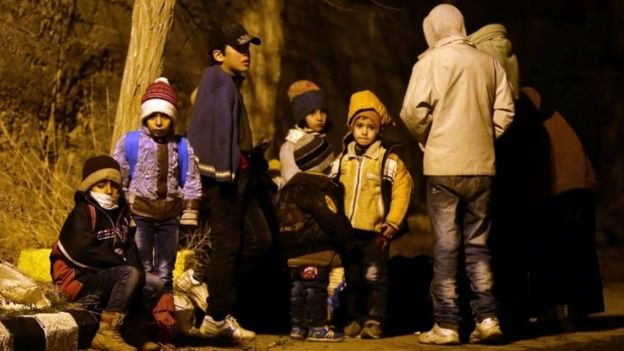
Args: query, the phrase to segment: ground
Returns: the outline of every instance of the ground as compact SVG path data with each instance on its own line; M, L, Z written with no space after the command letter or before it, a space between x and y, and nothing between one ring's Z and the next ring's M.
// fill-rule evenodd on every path
M591 317L590 321L585 329L579 332L538 337L511 342L505 345L497 346L483 346L466 344L454 347L428 346L418 345L415 335L409 335L386 338L381 340L366 340L350 339L343 342L333 343L318 343L293 341L286 336L268 335L260 335L252 342L243 344L236 347L214 346L189 346L177 348L179 350L218 351L232 350L249 351L277 351L281 350L298 351L349 351L353 350L368 351L439 350L447 349L456 350L565 350L624 350L624 283L606 284L604 290L606 306L606 312Z

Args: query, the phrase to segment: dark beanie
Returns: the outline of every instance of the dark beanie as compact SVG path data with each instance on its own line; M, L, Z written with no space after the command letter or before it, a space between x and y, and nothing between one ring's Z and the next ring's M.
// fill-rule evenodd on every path
M299 122L303 121L306 116L317 109L326 109L326 105L324 95L319 87L313 82L306 80L300 80L293 83L289 88L287 93L292 105L294 117Z
M334 158L332 148L325 138L309 134L305 134L295 143L294 156L296 165L303 171L314 169L315 170L322 171L330 165Z
M112 157L105 155L99 155L88 159L85 161L82 172L82 180L78 190L83 191L89 191L93 185L101 181L106 180L112 181L118 185L121 186L122 181L119 163Z

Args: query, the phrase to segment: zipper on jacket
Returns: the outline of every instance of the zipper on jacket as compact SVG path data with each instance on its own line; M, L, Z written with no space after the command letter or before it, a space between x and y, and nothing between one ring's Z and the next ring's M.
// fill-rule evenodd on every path
M352 211L350 216L349 217L349 221L353 224L352 220L355 214L356 210L356 206L360 188L359 185L360 183L362 162L363 160L363 156L358 156L356 157L358 164L357 173L355 186L354 191L354 195L353 200L351 205Z
M114 246L114 242L118 239L121 240L120 234L119 231L119 223L122 217L124 212L124 208L120 208L120 212L116 221L113 220L110 215L99 206L99 204L92 204L88 197L86 199L88 203L90 203L97 209L101 212L104 213L110 222L114 229L114 234L115 236L113 244ZM119 255L124 259L122 260L127 261L125 254L123 255Z

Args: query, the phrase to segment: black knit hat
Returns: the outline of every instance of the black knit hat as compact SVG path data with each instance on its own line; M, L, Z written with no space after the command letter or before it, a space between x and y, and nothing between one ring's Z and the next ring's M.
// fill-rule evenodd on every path
M294 156L297 166L303 171L310 170L324 171L330 165L334 158L334 154L330 145L325 138L309 134L305 134L295 143Z
M89 191L93 185L101 181L106 180L112 181L121 187L122 179L121 180L120 164L113 158L106 155L99 155L88 159L85 161L82 172L82 180L78 190L83 191Z

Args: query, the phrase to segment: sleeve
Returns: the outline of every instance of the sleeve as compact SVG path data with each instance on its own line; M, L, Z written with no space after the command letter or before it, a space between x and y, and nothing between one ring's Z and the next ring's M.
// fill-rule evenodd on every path
M65 257L78 267L88 269L97 270L115 266L126 265L123 257L113 252L108 240L97 240L96 236L91 227L87 205L74 208L63 225L59 239L59 248Z
M508 128L513 120L515 111L514 101L512 89L504 70L497 60L493 59L495 68L496 84L496 92L493 110L493 122L495 130L495 136L497 140Z
M425 69L421 64L417 63L413 68L402 106L400 117L412 135L422 144L426 144L426 142L432 121L432 109L437 102L430 82L426 74Z
M396 167L392 189L390 208L385 222L398 229L404 220L409 207L413 185L411 176L402 160L395 154L391 154L387 162L389 167Z
M280 148L280 152L279 154L281 166L281 176L287 183L293 176L301 171L296 164L294 157L294 144L289 141L285 141Z
M295 197L298 206L303 210L311 214L316 219L323 230L332 236L337 243L341 243L349 239L353 236L353 229L348 219L343 212L339 211L340 204L336 203L339 199L334 199L324 192L318 191L300 191L300 195Z
M187 165L188 165L186 179L184 187L182 191L184 201L188 203L185 208L197 209L199 205L195 205L191 204L196 202L201 198L202 192L202 187L200 174L198 168L198 161L196 157L193 149L190 143L191 142L187 142L187 158L188 156Z
M116 144L112 157L120 164L122 179L122 189L125 194L127 194L130 186L129 181L129 164L126 158L125 151L125 141L126 135L123 135Z

